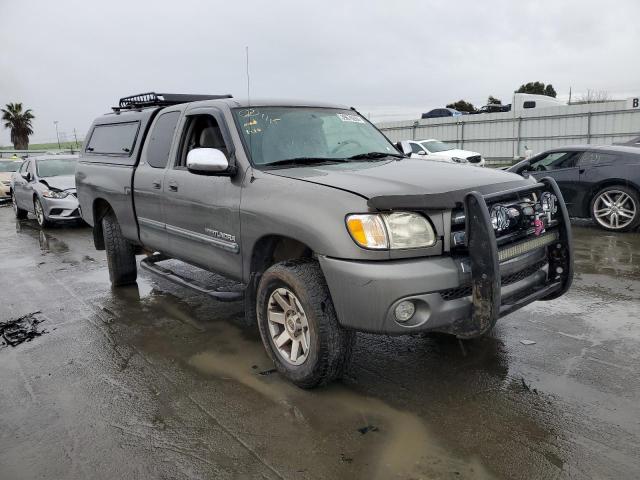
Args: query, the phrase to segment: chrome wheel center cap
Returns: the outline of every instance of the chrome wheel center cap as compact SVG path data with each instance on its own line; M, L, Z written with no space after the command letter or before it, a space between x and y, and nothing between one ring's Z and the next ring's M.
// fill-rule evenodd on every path
M285 325L286 329L291 336L291 337L295 337L300 333L301 329L301 325L296 311L290 310L285 313Z

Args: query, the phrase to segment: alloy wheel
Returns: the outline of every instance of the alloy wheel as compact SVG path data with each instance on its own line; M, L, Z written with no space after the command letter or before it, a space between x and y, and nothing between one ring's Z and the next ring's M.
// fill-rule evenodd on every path
M302 365L306 360L310 350L310 333L308 320L299 300L293 292L286 288L277 288L270 294L267 310L267 317L270 336L273 343L281 357L288 363L294 365Z
M34 208L37 220L39 225L43 226L45 221L44 217L44 213L41 205L39 201L37 199L34 203Z
M630 195L623 191L614 189L602 192L595 200L593 204L593 215L597 222L606 228L614 230L622 229L626 227L635 220L637 213L637 206L635 201Z

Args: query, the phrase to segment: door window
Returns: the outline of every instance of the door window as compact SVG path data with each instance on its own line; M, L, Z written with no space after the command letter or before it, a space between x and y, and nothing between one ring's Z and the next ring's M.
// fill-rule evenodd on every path
M410 143L411 149L412 149L412 153L418 154L420 152L424 152L424 151L421 146L415 143Z
M531 169L535 171L545 171L569 168L575 167L582 153L583 152L570 151L572 152L553 152L548 154L541 158L537 159L531 163Z
M165 168L168 160L176 126L180 116L180 112L176 111L162 114L158 118L154 126L150 137L146 155L148 164L155 168Z
M188 152L196 148L214 148L222 151L228 158L228 149L225 142L219 125L216 119L210 115L195 115L188 116L175 167L178 168L186 168L186 159Z
M590 167L600 165L607 165L612 163L618 157L614 154L597 152L590 151L592 152L586 152L581 158L579 162L580 166Z

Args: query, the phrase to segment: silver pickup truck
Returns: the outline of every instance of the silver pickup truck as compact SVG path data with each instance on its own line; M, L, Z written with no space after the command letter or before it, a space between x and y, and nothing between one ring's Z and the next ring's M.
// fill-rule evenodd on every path
M355 331L395 335L435 331L470 339L487 333L499 318L535 300L551 300L567 292L573 277L570 222L561 194L553 180L526 178L502 171L408 158L411 150L407 144L394 145L354 108L313 102L239 101L228 95L216 96L149 93L122 98L112 112L95 119L86 138L75 176L83 220L92 225L96 249L106 249L111 281L114 286L136 282L137 254L148 253L139 265L157 274L223 301L244 300L247 321L257 323L264 346L279 371L294 383L308 389L339 377L350 359ZM221 291L162 266L166 259L179 260L243 283L243 291Z

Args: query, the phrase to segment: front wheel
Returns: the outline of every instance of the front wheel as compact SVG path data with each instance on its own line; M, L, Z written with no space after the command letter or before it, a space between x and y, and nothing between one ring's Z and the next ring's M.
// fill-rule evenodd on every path
M22 209L18 207L17 202L15 195L15 192L12 191L11 197L12 199L12 204L14 212L16 219L22 220L27 218L28 214L27 210Z
M34 201L34 210L36 217L38 223L40 227L45 228L51 226L51 221L47 219L46 215L44 212L43 206L37 197Z
M102 219L103 234L109 272L111 283L113 287L132 284L136 282L137 274L137 265L135 255L135 247L123 237L119 224L114 213L110 210Z
M619 231L623 232L632 230L640 224L640 201L637 192L624 186L609 186L599 191L592 200L591 205L591 214L593 219L598 226L610 231Z
M303 388L311 388L325 384L341 377L350 359L355 337L354 332L342 328L339 324L326 282L317 261L306 259L279 263L269 268L262 276L258 287L256 308L258 324L263 344L279 372L295 384Z

